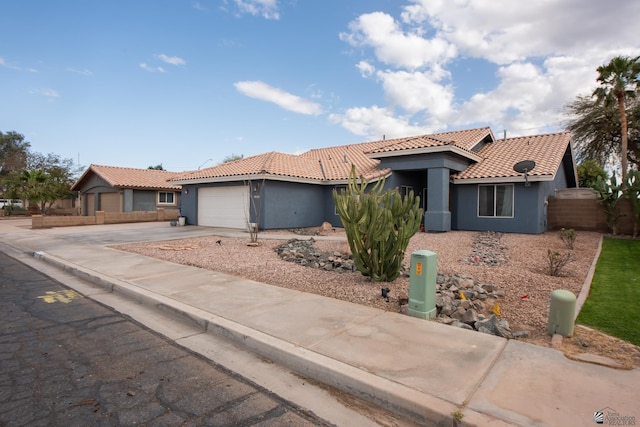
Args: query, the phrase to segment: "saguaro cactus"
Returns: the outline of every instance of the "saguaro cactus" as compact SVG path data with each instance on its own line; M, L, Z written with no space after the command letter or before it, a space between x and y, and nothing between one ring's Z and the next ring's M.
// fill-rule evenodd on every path
M355 168L352 164L347 190L333 191L333 198L338 214L345 229L356 268L365 276L369 276L376 281L393 281L399 276L402 262L410 239L418 230L421 222L422 211L419 207L419 197L414 196L413 190L403 199L397 189L383 191L385 179L380 179L367 191L368 181L361 176L357 178Z

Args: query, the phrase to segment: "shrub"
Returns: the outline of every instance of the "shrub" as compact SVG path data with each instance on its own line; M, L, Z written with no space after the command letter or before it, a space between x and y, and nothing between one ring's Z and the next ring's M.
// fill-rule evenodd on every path
M574 245L577 235L577 234L574 229L568 229L562 228L560 231L560 237L567 247L567 248L572 250L574 249Z
M382 191L385 181L381 179L367 192L368 182L362 177L357 179L354 165L352 166L347 190L333 191L333 197L339 217L345 229L356 268L364 275L376 281L394 281L400 274L401 264L410 239L419 229L422 217L422 211L419 207L419 199L412 191L403 198L397 189Z
M618 235L618 229L619 219L621 215L618 202L622 196L622 186L618 185L614 174L610 179L610 183L608 183L598 176L594 189L599 195L597 202L601 204L607 216L607 224L611 229L613 235Z
M640 171L634 170L630 170L627 175L623 191L630 203L632 208L633 229L632 236L635 239L638 235L640 223Z
M569 263L573 260L573 255L569 252L562 254L556 251L553 251L549 249L547 253L548 261L548 271L549 275L554 276L560 276L562 269Z

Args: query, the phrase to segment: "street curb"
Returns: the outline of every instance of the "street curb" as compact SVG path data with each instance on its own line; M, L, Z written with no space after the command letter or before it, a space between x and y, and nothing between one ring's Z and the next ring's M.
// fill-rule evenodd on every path
M114 278L72 263L44 252L34 252L33 256L37 259L100 287L110 292L119 294L141 305L158 311L175 319L189 324L206 333L224 337L253 352L301 375L360 398L419 423L423 425L434 425L443 426L462 425L467 426L484 425L488 422L497 426L507 426L512 424L430 395L312 351L214 314L209 313L171 298L148 291L132 283ZM454 413L463 415L463 419L459 421L454 420Z

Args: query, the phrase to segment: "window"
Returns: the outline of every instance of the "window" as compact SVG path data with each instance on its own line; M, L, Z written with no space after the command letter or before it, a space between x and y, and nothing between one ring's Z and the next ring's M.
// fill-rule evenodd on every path
M478 185L478 216L483 217L500 217L513 218L513 192L514 187L511 183L507 185Z
M402 185L401 187L400 185L400 194L403 198L408 196L409 194L413 189L411 186L406 186Z
M161 205L175 205L175 193L173 192L164 192L160 191L159 193L158 191L158 204Z

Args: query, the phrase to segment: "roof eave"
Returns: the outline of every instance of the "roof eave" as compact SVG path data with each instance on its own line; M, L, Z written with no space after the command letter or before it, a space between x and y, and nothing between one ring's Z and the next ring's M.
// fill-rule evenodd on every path
M553 181L556 177L553 175L544 175L528 176L526 182L523 175L519 176L497 177L469 178L452 178L452 184L489 184L512 183L537 182L546 182Z
M216 177L212 177L193 179L172 180L171 182L175 184L184 185L202 184L241 181L264 180L286 181L291 182L313 184L320 184L324 182L324 180L309 178L285 176L274 174L265 173L261 174L253 174L235 175Z
M483 161L482 157L454 145L441 145L439 146L425 147L410 149L376 153L370 153L366 154L368 158L375 159L408 156L413 155L446 152L451 152L476 162Z
M348 178L331 179L319 179L296 177L287 176L272 174L249 174L245 175L239 175L219 177L194 179L190 180L182 180L170 181L176 184L187 185L218 183L240 181L263 180L267 180L287 182L320 185L336 185L347 184L349 180ZM368 179L370 182L374 182L391 175L392 171L389 169L388 171L376 177Z

